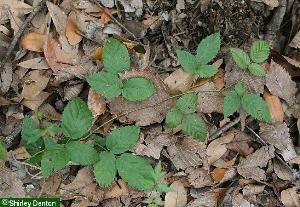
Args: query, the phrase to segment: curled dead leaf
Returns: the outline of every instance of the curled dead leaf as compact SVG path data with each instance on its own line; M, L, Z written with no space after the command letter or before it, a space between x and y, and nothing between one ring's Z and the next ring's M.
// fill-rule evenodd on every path
M100 95L91 89L89 91L87 104L89 109L90 109L94 117L96 117L104 113L105 113L106 109L106 103L104 97Z
M31 51L40 52L44 51L43 50L43 47L46 39L46 35L35 32L33 32L25 35L21 40L21 47Z

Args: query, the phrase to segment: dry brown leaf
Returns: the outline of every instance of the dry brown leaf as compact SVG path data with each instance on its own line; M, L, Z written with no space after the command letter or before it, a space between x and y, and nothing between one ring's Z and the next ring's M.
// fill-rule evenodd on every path
M66 28L66 36L68 40L71 45L75 45L79 43L82 39L82 36L78 34L80 33L77 31L79 31L78 26L76 24L76 12L72 11L71 11L68 16Z
M100 21L104 24L108 24L111 20L110 16L109 13L110 15L110 10L108 8L104 8L101 14L101 16Z
M284 114L282 105L280 99L276 96L271 95L267 90L265 90L263 96L268 106L272 119L273 122L278 122L282 123L284 118Z
M279 5L279 1L277 0L251 0L257 2L262 2L269 6L275 8L273 7L278 7Z
M12 64L11 62L7 62L4 66L3 68L5 69L1 72L1 78L0 85L2 94L6 94L8 92L12 82L13 78L13 73Z
M287 164L288 163L283 163L283 162L276 158L273 161L274 171L279 178L283 180L287 180L288 181L292 179L293 175L293 173L291 169Z
M213 141L208 145L206 153L208 157L208 163L211 164L212 164L224 155L227 151L226 144L231 142L234 139L235 135L235 131L230 131L229 133Z
M35 58L28 60L26 60L17 64L18 66L29 69L48 69L50 68L46 61L44 57L37 57L39 58Z
M0 19L3 21L5 21L9 19L9 15L11 12L14 16L18 17L21 17L26 14L31 12L33 7L21 1L17 0L1 0L0 3Z
M65 86L64 89L64 100L70 100L78 96L81 92L83 88L84 83L80 83L76 84L76 83L74 84Z
M119 179L119 180L113 183L111 187L105 189L104 196L105 199L114 198L118 198L122 196L126 196L129 195L129 191L128 190L127 185L123 180Z
M98 47L94 52L92 55L92 59L95 60L97 60L102 61L102 57L104 49L103 51L103 47Z
M21 95L26 99L31 100L35 100L36 96L38 96L46 87L49 81L51 76L51 72L50 71L40 70L32 70L34 71L30 71L26 76L24 80L23 89Z
M175 191L173 192L167 192L165 198L165 202L164 207L184 207L187 203L187 191L184 187L182 183L179 181L175 181L169 186Z
M100 115L105 113L106 109L106 103L104 97L94 91L95 90L90 89L89 91L87 104L94 117L96 117Z
M279 151L279 152L283 157L285 161L291 160L297 156L291 139L290 138L289 129L286 124L287 123L276 123L272 124L262 123L260 125L260 131L261 129L260 135L261 137L266 143L274 145Z
M56 5L48 1L47 2L47 7L50 15L55 26L56 30L60 36L65 36L66 27L67 23L67 16L62 9L61 9Z
M218 168L218 167L214 169L211 173L212 176L214 180L214 183L218 183L222 181L229 167L230 167L234 164L235 160L236 159L232 159L232 160L227 161L227 168Z
M197 110L199 112L206 113L210 113L214 112L223 113L223 97L220 93L216 92L202 92L200 91L211 90L218 90L218 89L213 82L207 82L207 83L197 88L196 91L199 91L198 95Z
M27 107L31 109L31 110L35 110L38 109L51 94L52 93L45 92L43 91L41 92L33 98L31 99L23 99L22 104Z
M184 70L180 69L178 69L170 74L164 81L164 82L168 88L169 92L173 94L179 93L180 92L184 92L188 90L191 86L193 83L194 76L185 72Z
M225 85L224 77L225 73L224 69L219 69L218 73L214 75L213 80L212 80L217 88L219 90L223 89Z
M241 160L237 168L238 173L244 177L244 178L258 180L258 181L265 180L266 180L266 178L265 171L260 168L265 167L266 167L270 159L274 158L275 156L274 152L275 150L273 146L264 146L259 149L254 152L254 153L247 156L246 159Z
M212 191L208 191L201 193L196 197L198 198L193 201L189 202L186 206L187 207L218 207L219 192L216 190L210 190Z
M248 91L254 93L258 95L263 93L264 89L265 81L264 77L261 77L253 75L247 71L241 69L235 64L231 58L227 61L227 62L225 70L225 76L224 78L226 85L227 88L233 88L235 84L239 82L242 79L247 86Z
M289 46L295 48L299 49L300 47L300 31L298 31L291 42L290 42Z
M90 60L87 60L83 59L80 63L76 64L73 66L69 66L62 68L63 72L65 72L81 79L84 79L89 75L93 74L99 70L97 66ZM84 58L83 56L82 58Z
M300 196L298 192L298 188L297 187L293 187L282 191L280 197L281 202L283 203L285 207L300 207Z
M61 117L61 114L57 112L53 106L48 103L46 103L39 107L39 111L47 118L54 121L59 121Z
M147 107L141 110L130 113L119 119L122 122L131 123L136 122L137 125L142 126L146 126L155 123L161 123L164 119L169 108L173 105L175 105L175 100L171 100L163 101L171 97L164 89L163 85L159 77L148 71L130 71L125 73L121 75L121 79L126 79L128 78L140 76L152 81L156 87L156 91L151 97L144 101L134 102L125 100L124 98L120 97L115 98L109 101L109 107L113 115L119 115L134 110L138 108ZM152 105L154 107L148 107Z
M0 192L0 197L3 198L11 198L9 197L16 198L25 197L25 192L23 188L23 184L21 180L17 177L16 173L12 172L10 169L5 166L5 162L1 160L0 163L0 175L1 173L0 180L1 185Z
M292 81L290 76L286 70L278 64L272 60L271 65L271 69L267 71L266 78L266 85L271 93L271 94L279 97L285 100L289 105L293 105L295 101L295 95L297 91L296 87L296 83Z
M160 19L160 16L150 16L150 17L144 20L143 19L143 24L145 28L150 28L151 26L152 25L158 20Z
M252 139L250 136L245 133L241 131L236 131L235 137L234 138L231 142L226 144L226 148L229 150L236 152L244 156L248 156L250 154L254 152L254 148L249 145L249 144Z
M200 142L192 138L188 137L182 137L177 140L177 142L168 147L167 146L167 151L170 157L171 158L169 158L174 165L177 170L181 169L185 169L189 167L196 167L202 164L204 159L206 158L205 149L206 147L204 143L200 143Z
M258 195L262 194L265 188L265 185L263 185L249 184L245 186L242 191L243 193L243 197L252 203L255 203L257 199L256 200L257 195Z
M21 40L21 47L31 51L40 52L42 52L45 41L46 36L43 34L41 34L36 32L32 32L23 36L23 38Z
M190 167L185 170L185 171L188 175L188 180L191 186L192 186L195 188L200 188L209 186L213 185L213 180L208 171L209 170L205 170L203 167L193 168L195 167Z
M26 160L30 158L30 154L27 152L25 147L24 146L20 146L22 147L19 147L16 149L12 151L9 151L8 153L8 157L13 159L20 160Z

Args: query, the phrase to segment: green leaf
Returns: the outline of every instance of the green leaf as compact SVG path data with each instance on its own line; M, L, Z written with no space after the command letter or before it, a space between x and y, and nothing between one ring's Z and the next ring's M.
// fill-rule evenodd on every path
M165 184L157 184L156 189L157 191L162 192L174 192L174 190L167 185Z
M93 119L91 111L88 108L84 101L83 102L80 98L76 97L68 103L66 107L64 109L61 120L62 124L62 128L64 135L73 139L77 139L80 138L86 134L91 127L92 125L92 119Z
M260 65L256 63L251 63L248 67L249 71L254 75L259 76L265 76L265 72L264 68Z
M107 149L108 149L115 154L120 154L125 152L134 146L139 137L140 132L140 128L137 126L133 125L131 126L127 126L115 129L107 136L106 141L106 145Z
M126 99L130 101L141 101L146 99L153 95L153 94L155 91L155 87L153 84L153 83L146 79L139 77L135 77L137 78L132 78L126 81L124 84L122 92L122 96Z
M180 125L183 118L183 115L181 111L176 107L177 108L171 108L168 112L166 116L166 123L169 128L175 128L179 125Z
M45 177L49 177L53 172L54 171L58 171L64 168L70 159L68 152L67 154L64 145L61 145L53 143L50 145L52 146L46 145L48 147L46 148L42 157L41 164L41 171L43 176Z
M234 91L229 91L231 92L226 92L224 99L224 116L227 117L231 115L238 110L241 106L241 98L238 93Z
M66 146L67 152L68 154L69 152L71 161L72 161L81 165L90 165L96 163L98 160L98 154L91 144L82 142L80 141L70 141Z
M233 58L236 63L239 67L243 69L247 69L250 63L250 59L247 53L242 50L238 48L231 48L230 51Z
M194 113L196 110L196 106L198 98L198 96L194 93L190 93L182 96L178 99L176 104L178 108L179 108L181 112L187 114Z
M23 143L28 145L29 144L35 143L36 141L40 139L41 135L41 131L37 123L31 118L27 116L26 115L23 121L21 135Z
M206 138L207 131L205 122L199 117L197 115L193 114L189 114L183 118L182 125L182 130L185 135L188 135L199 140L199 141L204 142Z
M213 76L218 72L218 68L212 65L201 65L199 66L198 67L196 73L197 74L201 77L204 78L208 78Z
M220 36L220 32L219 32L212 34L203 39L199 44L197 48L197 53L196 58L198 63L203 64L203 65L208 63L208 62L212 61L213 57L214 59L218 53L220 49L221 40Z
M123 85L122 81L118 78L116 74L113 74L108 72L104 72L102 71L89 76L87 79L87 81L93 90L94 90L98 93L102 94L104 97L109 98L113 98L118 96L121 94Z
M97 182L98 182L101 187L106 187L110 185L114 179L116 175L116 159L114 154L110 152L108 152L104 151L106 152L101 152L99 156L99 161L95 164L93 166L94 170L94 174Z
M252 94L248 93L250 94L245 94L242 99L242 106L246 112L256 119L268 122L271 122L271 118L268 107L264 100L261 97L254 94Z
M196 57L190 53L182 50L177 50L177 56L180 63L183 68L187 73L194 74L197 70L197 66Z
M153 170L149 162L138 156L132 154L126 153L124 154L123 154L117 159L116 164L118 172L122 179L126 181L129 185L139 190L150 190L154 189L155 183L155 182L153 178Z
M41 151L45 148L43 139L39 139L35 142L30 144L27 144L25 141L24 145L26 149L27 152L31 155L33 155Z
M165 174L162 170L161 165L161 161L159 161L155 167L154 170L154 176L153 176L155 181L159 181Z
M250 51L250 56L253 62L257 63L261 63L268 59L270 51L270 48L268 42L263 40L259 40L252 43Z
M117 40L112 38L110 38L104 47L103 59L104 67L106 70L112 73L117 73L121 72L130 68L130 57L127 49L126 46Z
M7 158L7 152L5 144L0 140L0 160L6 160Z
M241 81L239 82L235 85L235 91L241 98L246 92L246 86L244 82Z

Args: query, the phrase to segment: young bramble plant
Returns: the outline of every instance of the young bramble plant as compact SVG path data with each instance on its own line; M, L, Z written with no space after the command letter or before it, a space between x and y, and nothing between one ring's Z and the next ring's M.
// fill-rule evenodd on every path
M207 64L210 62L215 58L218 53L220 49L220 33L218 32L204 38L199 44L197 48L197 53L198 54L194 55L188 52L181 50L177 50L177 54L179 61L181 65L185 71L191 74L198 74L200 77L205 78L211 77L217 73L218 72L218 68L212 65Z
M248 92L244 83L240 82L235 85L235 90L233 91L226 92L224 100L224 116L227 117L231 115L242 107L245 111L253 117L259 120L267 122L271 122L271 118L268 107L264 100L259 96Z
M160 183L160 179L164 174L161 170L160 163L153 169L149 162L140 157L127 152L130 148L132 148L138 139L140 134L140 128L134 125L122 127L112 130L110 134L105 139L93 134L88 134L92 124L92 114L85 103L79 98L75 98L67 104L62 115L61 126L45 121L41 123L47 127L40 128L38 123L28 116L24 118L21 135L23 143L28 152L32 155L31 159L35 160L35 163L40 163L41 167L41 172L44 177L50 176L53 172L62 170L69 162L85 166L92 165L94 169L94 174L97 181L101 186L106 187L112 183L118 173L121 178L134 188L141 190L155 190L163 192L171 191L168 186ZM93 144L82 141L82 139L95 139L96 144ZM57 140L57 135L62 133L65 138Z
M205 141L207 131L205 122L198 116L195 114L196 110L196 105L198 98L198 96L194 93L190 93L182 96L178 99L175 107L171 108L168 112L166 116L166 123L168 127L173 128L177 128L175 127L181 126L182 130L182 132L186 135L192 136L200 141Z
M118 77L118 73L125 71L130 69L130 57L127 49L125 45L115 39L111 38L107 42L104 47L103 59L104 67L104 71L99 72L89 76L87 79L87 81L92 88L97 92L101 94L107 98L112 98L117 97L121 95L126 99L130 101L141 101L146 99L153 95L155 91L155 87L152 82L144 78L140 77L136 77L123 81Z
M230 51L233 58L236 63L241 69L246 70L247 70L254 75L259 76L265 76L265 71L262 65L259 65L263 62L268 59L270 50L268 42L263 40L259 40L254 42L253 42L250 49L250 58L249 56L246 52L238 48L231 48Z

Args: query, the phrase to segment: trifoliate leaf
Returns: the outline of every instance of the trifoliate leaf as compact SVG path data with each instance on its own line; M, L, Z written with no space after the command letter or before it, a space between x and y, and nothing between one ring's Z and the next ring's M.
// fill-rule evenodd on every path
M267 41L261 40L259 40L252 43L250 51L250 56L253 62L257 63L261 63L268 59L270 51L269 45Z
M121 72L130 68L130 57L127 49L125 45L118 41L118 40L112 38L108 40L108 42L104 45L104 49L103 58L104 68L109 72L113 73L117 73Z
M107 98L113 98L118 96L121 94L123 85L122 81L118 78L116 74L111 73L102 71L89 76L87 79L87 81L93 90Z
M26 115L23 121L21 134L22 140L24 144L30 144L35 143L39 138L40 140L41 135L41 131L37 123L31 118L27 116Z
M194 93L190 93L182 96L178 99L176 104L178 108L179 108L181 112L187 114L194 113L196 110L196 105L198 98L198 96Z
M218 32L208 36L202 40L199 44L197 48L197 56L196 54L197 63L204 65L211 61L212 61L213 57L214 59L218 53L220 49L221 40L220 37L220 32Z
M202 119L196 115L194 114L190 114L186 116L185 116L182 121L182 130L185 135L187 135L191 136L196 139L197 139L202 142L205 141L206 136L207 132L206 125Z
M146 99L153 95L153 94L155 91L155 87L151 81L150 83L150 81L140 77L135 77L137 78L132 78L126 81L125 81L122 92L122 96L126 99L130 101L141 101Z
M212 65L201 65L199 66L198 67L196 73L197 74L201 77L204 78L208 78L213 76L218 72L218 68Z
M66 165L70 159L69 155L70 154L66 153L66 149L63 145L55 144L54 144L50 147L46 148L43 154L41 162L41 170L42 174L44 177L48 177L55 171L57 171L63 169Z
M117 159L116 164L118 172L122 179L126 181L129 185L139 190L150 190L154 189L155 183L153 176L153 170L149 162L138 156L132 154L126 153L124 154L123 154Z
M62 128L64 135L73 139L77 139L80 138L86 134L91 127L92 125L92 119L93 119L91 111L88 108L84 101L83 102L80 98L76 97L68 103L63 112L61 121L62 123Z
M180 125L183 118L183 115L181 111L176 107L177 108L171 108L168 112L166 116L166 123L169 128L175 128L179 125Z
M43 150L45 146L44 147L44 143L43 139L39 139L35 142L30 144L27 144L25 141L24 144L25 147L27 152L31 155L33 155Z
M69 152L71 161L72 161L81 165L90 165L96 163L98 160L98 154L91 144L82 142L80 141L70 141L66 146L67 152L68 154Z
M241 98L238 93L234 91L230 91L225 94L224 101L224 116L227 117L231 115L238 110L241 106Z
M181 50L177 50L177 56L180 63L180 64L187 73L194 74L197 70L197 66L196 57L192 54L188 52Z
M239 82L235 85L235 92L241 97L244 95L247 89L246 90L246 86L244 82L241 81Z
M107 149L108 149L115 154L120 154L125 152L135 145L135 144L139 137L140 132L140 128L137 126L133 125L131 126L127 126L115 129L107 136L106 141L106 145Z
M99 159L97 163L93 165L94 170L94 174L97 182L98 182L101 187L106 187L110 185L114 179L116 175L117 170L116 169L116 159L114 154L110 152L101 152L99 155Z
M261 97L254 94L245 94L242 99L242 106L245 111L253 117L259 120L265 121L267 122L271 122L271 118L268 107L266 103Z
M7 152L5 144L1 141L0 142L0 160L6 160L7 158Z
M242 50L238 48L231 48L230 51L234 60L238 66L242 69L247 69L250 63L250 59L247 53Z
M251 63L248 67L249 71L254 75L259 76L265 76L265 72L264 68L260 65L256 63Z

